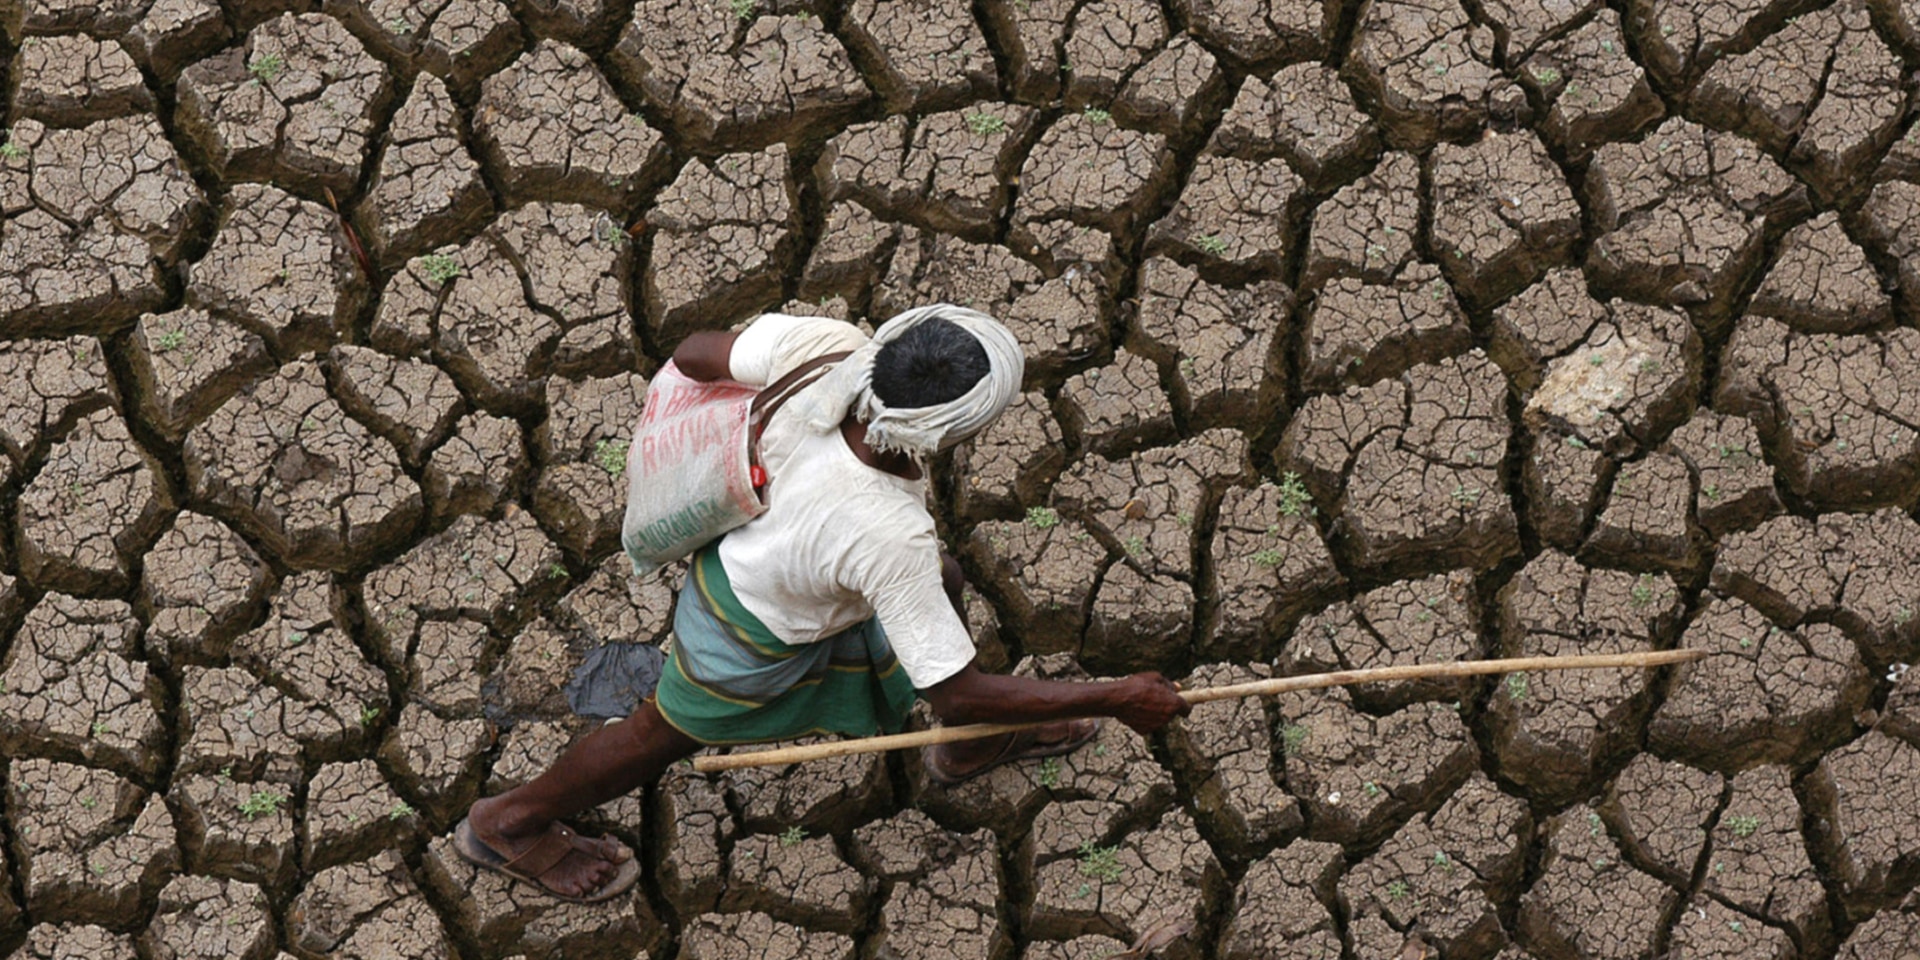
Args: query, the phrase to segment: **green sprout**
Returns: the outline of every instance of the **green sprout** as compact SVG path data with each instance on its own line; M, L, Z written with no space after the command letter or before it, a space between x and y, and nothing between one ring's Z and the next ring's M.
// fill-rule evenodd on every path
M629 441L613 439L602 439L595 444L594 458L598 465L611 476L618 477L624 469L629 446Z
M1217 234L1209 234L1198 237L1194 242L1196 247L1206 254L1213 256L1221 256L1225 254L1228 248L1228 241Z
M1549 86L1557 82L1562 77L1558 70L1551 67L1543 67L1536 72L1536 77L1541 84Z
M277 53L269 53L254 58L247 68L257 82L272 82L281 74L285 67L285 59Z
M796 846L805 840L807 835L799 825L792 825L778 835L778 842L783 848Z
M1108 110L1089 107L1084 110L1083 115L1088 122L1098 125L1105 124L1111 121L1111 114Z
M1509 699L1517 701L1525 699L1530 691L1530 681L1526 673L1514 673L1507 676L1505 680L1505 688Z
M1403 880L1397 880L1388 884L1386 891L1389 898L1396 901L1407 899L1410 894L1410 886Z
M1261 567L1272 568L1279 566L1285 560L1285 553L1277 548L1269 548L1255 552L1252 557L1253 563Z
M558 580L567 578L569 575L565 566L557 561L550 561L546 569L546 578L550 580Z
M388 816L390 820L400 820L414 815L417 811L404 801L397 801L389 811Z
M375 706L369 705L363 707L359 714L359 722L362 727L370 727L377 721L380 715L380 709Z
M1034 528L1042 530L1053 528L1059 524L1060 518L1054 509L1047 507L1031 507L1026 514L1026 523Z
M1283 756L1299 756L1310 736L1310 729L1304 725L1298 724L1287 724L1281 730Z
M1000 116L983 111L976 111L963 114L963 120L968 129L976 135L989 135L1004 131L1007 126L1006 121Z
M97 720L92 723L90 730L91 736L96 739L103 737L109 731L108 724L103 720Z
M0 159L13 160L26 156L27 150L14 141L12 133L8 131L0 141Z
M1378 797L1383 791L1374 781L1365 781L1362 786L1363 791L1367 797L1372 798Z
M1630 592L1631 602L1635 607L1646 607L1653 602L1655 595L1655 577L1651 574L1642 574Z
M420 259L422 269L428 280L442 286L462 275L462 268L458 261L451 254L433 253L424 255Z
M97 807L99 801L94 796L88 795L80 799L79 803L84 809L91 810Z
M1043 760L1038 769L1037 780L1041 786L1051 789L1059 786L1061 768L1058 759L1054 757L1048 757Z
M1588 449L1589 445L1580 437L1570 435L1565 438L1565 445L1578 449Z
M741 20L753 19L758 4L757 0L728 0L729 7L734 17Z
M1288 472L1284 473L1278 486L1279 504L1279 512L1284 516L1300 516L1302 512L1310 509L1312 504L1312 496L1301 481L1298 473Z
M1146 552L1146 543L1143 537L1138 535L1127 537L1123 544L1124 549L1129 556L1140 556Z
M285 795L269 790L255 790L239 804L239 811L250 820L256 819L261 816L268 816L278 813L287 799Z
M1089 840L1080 844L1078 870L1081 876L1106 882L1118 880L1124 873L1124 868L1117 860L1118 847L1099 847Z
M1468 487L1462 484L1456 484L1451 492L1451 496L1454 501L1464 507L1476 506L1484 491L1478 487Z
M1759 829L1761 822L1757 816L1736 816L1728 818L1727 824L1732 833L1737 837L1742 838L1750 837Z

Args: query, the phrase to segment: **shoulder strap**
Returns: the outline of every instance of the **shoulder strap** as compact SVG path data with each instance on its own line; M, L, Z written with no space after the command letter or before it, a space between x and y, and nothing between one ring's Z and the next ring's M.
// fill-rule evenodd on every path
M823 368L851 356L849 350L821 355L811 359L796 367L757 394L751 402L749 410L749 421L753 427L756 439L763 426L788 399L823 376L825 372Z

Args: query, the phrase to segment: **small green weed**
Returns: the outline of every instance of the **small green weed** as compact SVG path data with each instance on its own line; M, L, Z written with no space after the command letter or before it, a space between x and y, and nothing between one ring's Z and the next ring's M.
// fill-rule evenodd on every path
M1589 445L1580 437L1570 435L1565 438L1565 445L1578 449L1588 449Z
M1143 536L1133 535L1125 539L1123 546L1128 555L1136 557L1144 555L1148 549Z
M451 254L433 253L420 257L422 271L430 282L443 286L462 274L462 268L458 261Z
M734 17L741 20L753 19L758 5L758 0L728 0L729 7Z
M1251 560L1258 566L1272 568L1279 566L1285 559L1285 553L1277 548L1267 548L1254 553Z
M1558 82L1561 77L1560 72L1556 69L1549 67L1537 70L1536 77L1542 85L1549 86Z
M414 815L417 811L404 801L397 801L389 811L388 816L390 820L400 820Z
M1225 254L1228 248L1228 241L1215 233L1197 237L1194 245L1203 252L1212 256L1221 256Z
M982 111L976 111L963 114L963 120L968 129L974 134L983 136L1003 132L1007 126L1006 121L1000 116Z
M569 574L565 566L557 561L553 561L548 564L545 575L548 580L559 580L567 578Z
M1530 681L1526 673L1515 673L1507 675L1505 679L1505 689L1509 699L1517 701L1525 699L1530 691Z
M1655 577L1651 574L1642 574L1636 582L1630 592L1631 604L1636 607L1645 607L1650 605L1655 597Z
M288 798L284 795L270 790L255 790L239 804L239 811L250 820L263 816L269 816L277 814Z
M94 796L89 795L81 798L79 802L83 809L91 810L97 807L99 801Z
M1298 724L1287 724L1281 729L1282 741L1282 751L1285 756L1296 756L1302 751L1310 736L1310 729L1304 725Z
M182 330L174 330L163 333L156 338L156 348L162 352L169 352L177 349L183 345L186 339L186 333Z
M808 835L798 824L788 827L778 835L778 842L783 848L796 846L804 841Z
M1406 899L1410 894L1410 886L1403 880L1397 880L1388 884L1386 891L1388 896L1391 900L1398 901Z
M362 727L370 727L380 718L380 711L378 707L370 705L362 708L359 714L359 722Z
M27 155L27 150L13 140L11 132L9 130L0 141L0 159L12 160L21 158Z
M1599 814L1590 812L1587 816L1589 835L1596 837L1601 835L1604 829L1603 822Z
M90 730L91 736L96 739L103 737L109 732L108 724L103 720L97 720L92 723Z
M1460 484L1456 484L1451 493L1452 499L1458 504L1464 507L1476 506L1484 491L1478 487L1470 487Z
M248 67L249 72L257 82L272 82L285 70L285 59L276 52L255 57Z
M1100 847L1090 840L1080 844L1078 870L1081 876L1105 882L1117 881L1124 873L1124 866L1117 861L1118 847Z
M594 460L610 476L617 477L624 471L629 445L628 441L613 439L603 439L596 443L594 451Z
M1759 828L1762 821L1756 816L1734 816L1727 819L1728 828L1736 837L1743 838L1751 837Z
M1362 788L1367 797L1372 798L1378 797L1383 791L1374 781L1367 781L1363 783Z
M1101 125L1111 122L1111 113L1106 110L1092 107L1088 107L1083 112L1084 117L1090 124Z
M1059 524L1060 518L1054 509L1047 507L1032 507L1027 510L1026 521L1028 525L1041 530L1051 529Z
M1058 759L1054 757L1048 757L1043 760L1038 769L1037 778L1040 785L1050 789L1059 786L1061 768Z
M1283 516L1298 516L1312 507L1312 497L1296 472L1285 472L1278 485L1279 511Z

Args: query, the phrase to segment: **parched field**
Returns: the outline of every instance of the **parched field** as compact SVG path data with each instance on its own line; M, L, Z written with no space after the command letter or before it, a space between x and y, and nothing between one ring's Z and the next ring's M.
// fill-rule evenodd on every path
M1311 960L1917 960L1920 949L1920 569L1920 0L221 0L0 0L0 630L1 954L37 960L952 958L1095 960L1158 932L1166 957ZM935 467L943 535L977 587L969 606L988 663L1053 675L1159 669L1194 686L1332 668L1495 656L1699 648L1714 656L1679 672L1552 674L1358 688L1205 707L1149 743L1112 724L1089 749L942 791L909 755L707 777L686 770L588 817L643 852L641 892L606 907L569 907L461 864L444 836L474 797L529 779L582 731L560 688L595 645L666 637L675 576L635 581L617 547L623 447L648 379L683 336L779 309L871 322L936 299L988 309L1020 334L1031 358L1025 397L995 428Z

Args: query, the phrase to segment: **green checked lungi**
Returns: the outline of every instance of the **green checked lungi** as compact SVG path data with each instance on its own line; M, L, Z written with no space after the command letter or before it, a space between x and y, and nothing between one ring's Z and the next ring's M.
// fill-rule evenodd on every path
M876 617L809 645L783 643L736 599L714 544L695 553L675 614L673 648L656 691L657 708L670 724L694 739L709 744L753 743L827 733L862 737L902 730L917 694L895 656Z

